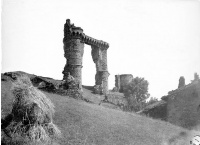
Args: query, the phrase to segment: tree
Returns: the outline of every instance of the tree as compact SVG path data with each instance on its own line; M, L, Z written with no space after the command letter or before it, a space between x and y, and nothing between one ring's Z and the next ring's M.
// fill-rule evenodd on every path
M137 77L136 78L132 78L134 79L128 84L124 87L124 94L127 99L128 105L128 110L131 111L135 111L135 112L140 110L144 107L146 103L146 99L149 98L148 87L149 84L148 81L143 78Z

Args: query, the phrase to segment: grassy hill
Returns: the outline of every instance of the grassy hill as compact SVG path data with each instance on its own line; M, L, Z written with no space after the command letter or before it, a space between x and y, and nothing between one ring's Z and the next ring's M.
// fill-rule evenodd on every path
M43 92L48 98L52 101L56 108L55 109L54 123L58 126L62 133L62 136L58 142L57 140L57 144L64 145L130 145L176 145L188 145L191 138L197 132L193 131L189 131L162 121L150 119L136 114L124 112L119 110L111 109L100 105L89 103L64 96ZM11 93L10 94L11 83L8 79L1 82L1 108L5 116L12 108L11 106L13 97ZM89 88L85 87L83 91L85 92L84 95L88 95L90 97L94 97L94 100L100 100L96 96L92 94Z

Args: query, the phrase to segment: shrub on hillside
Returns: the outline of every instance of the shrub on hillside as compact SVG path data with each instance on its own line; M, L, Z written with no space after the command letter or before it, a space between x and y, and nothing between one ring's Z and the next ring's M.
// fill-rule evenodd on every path
M11 113L5 117L6 118L2 120L2 143L6 144L16 144L25 145L32 144L36 145L41 144L51 144L53 140L59 137L60 133L59 129L53 124L52 119L54 112L54 106L50 100L40 91L34 87L33 87L31 82L29 78L26 76L20 76L13 84L13 86L11 90L13 95L14 95L13 107Z
M126 98L128 103L127 107L127 111L132 111L136 112L139 111L145 107L145 102L148 97L149 99L150 94L148 92L148 85L149 85L148 81L143 78L138 77L134 78L133 78L131 82L125 86L123 90L125 91L123 92Z

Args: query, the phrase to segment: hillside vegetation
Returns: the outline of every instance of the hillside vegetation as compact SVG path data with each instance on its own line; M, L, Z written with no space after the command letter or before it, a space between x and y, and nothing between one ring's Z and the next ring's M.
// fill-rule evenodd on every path
M146 117L131 113L124 112L120 110L111 109L103 106L79 100L74 99L67 96L63 96L46 92L42 92L51 100L55 107L55 114L53 118L54 123L58 126L62 134L62 138L55 144L60 145L125 145L188 145L189 141L196 132L194 131L189 131L179 127L170 124L166 122L151 119ZM12 85L10 80L5 80L1 82L1 108L5 116L11 111L12 107L12 103L13 97L10 90ZM93 96L87 88L84 88L84 91L87 91L87 95ZM98 97L94 95L94 97Z

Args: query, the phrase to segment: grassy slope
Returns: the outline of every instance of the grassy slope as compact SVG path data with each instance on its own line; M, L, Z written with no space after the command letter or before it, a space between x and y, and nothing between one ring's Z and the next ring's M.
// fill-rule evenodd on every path
M66 96L62 96L54 94L51 94L44 92L52 101L56 107L55 109L56 111L54 119L54 123L58 125L62 132L62 137L58 143L62 145L75 144L89 144L104 145L102 144L111 145L162 145L167 145L163 142L167 141L174 142L181 140L178 144L188 144L187 135L190 136L190 132L178 127L172 125L168 123L143 117L137 115L103 107L95 104L92 104L70 98ZM3 111L6 113L10 111L12 96L9 91L10 87L10 82L2 82L2 99L1 97Z
M92 92L93 88L94 87L88 86L83 86L83 95L84 99L86 99L96 104L100 104L102 102L100 101L104 99L104 96L92 93L93 91Z

